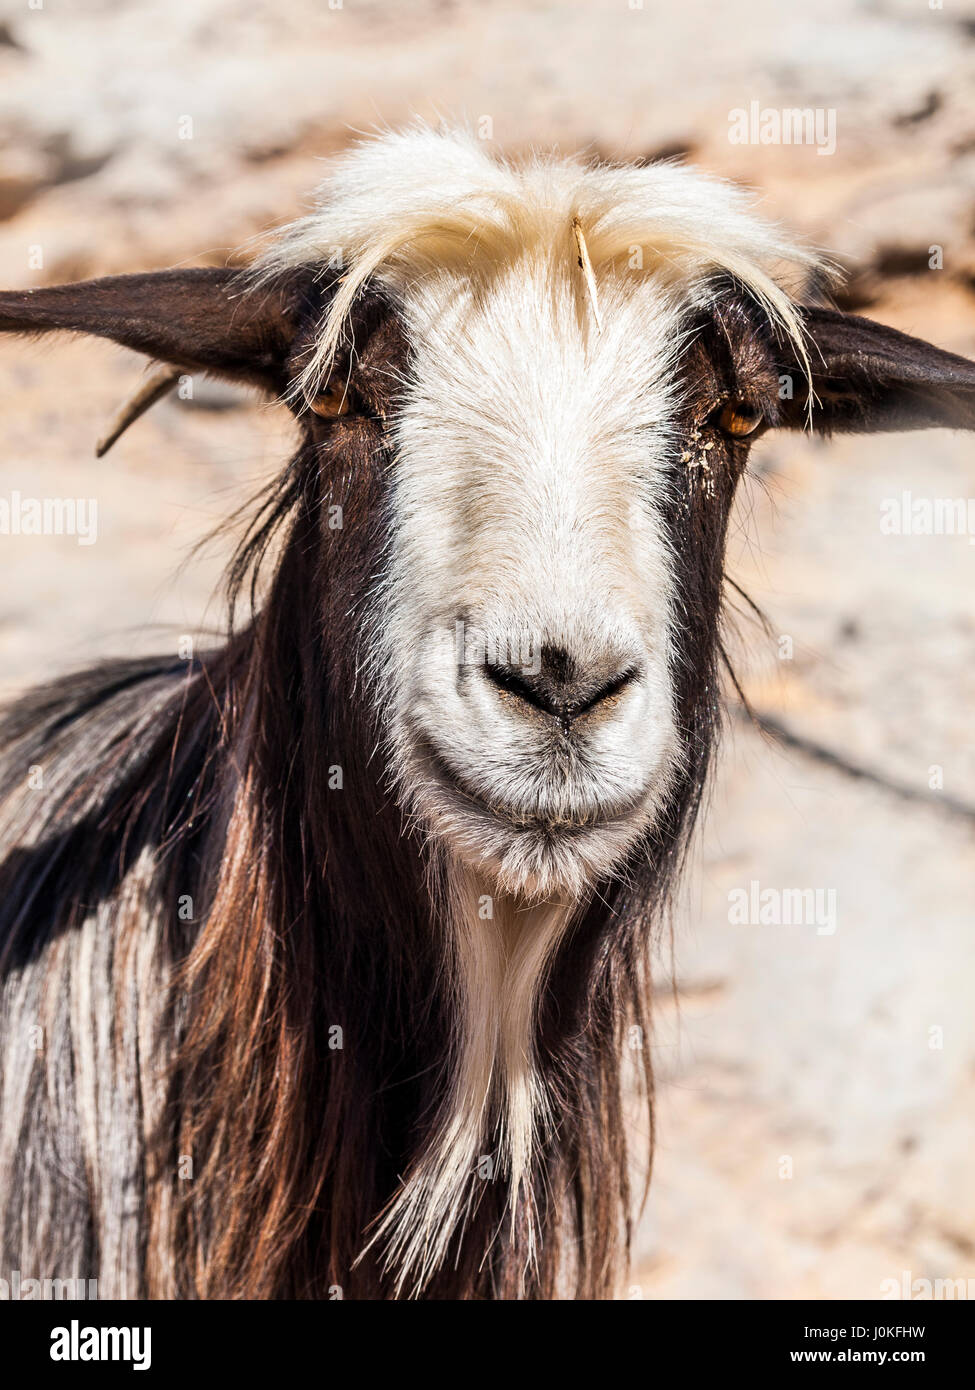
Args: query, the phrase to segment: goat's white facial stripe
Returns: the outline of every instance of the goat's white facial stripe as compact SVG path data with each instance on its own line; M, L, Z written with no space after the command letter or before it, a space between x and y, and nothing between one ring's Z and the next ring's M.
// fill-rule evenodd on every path
M414 385L406 396L397 426L390 569L381 613L399 759L419 791L413 807L466 858L494 871L510 891L573 892L606 870L644 827L666 786L675 746L668 653L672 604L671 562L660 516L673 406L669 376L677 334L676 298L646 279L631 287L608 280L602 289L606 327L598 336L578 314L578 274L572 261L554 256L502 269L476 291L461 278L446 275L408 290L403 311L415 347ZM580 704L627 676L610 701L579 719L569 733L485 676L485 665L458 662L457 624L475 636L474 650L565 655L575 674ZM562 838L543 826L569 822ZM465 796L446 784L453 772ZM587 827L570 836L573 821Z

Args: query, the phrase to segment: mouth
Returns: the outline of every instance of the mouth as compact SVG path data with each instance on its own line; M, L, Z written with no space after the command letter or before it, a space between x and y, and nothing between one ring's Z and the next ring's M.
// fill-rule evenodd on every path
M419 765L440 794L450 796L454 809L487 818L496 825L517 833L531 832L562 840L596 830L627 826L644 811L653 794L651 788L646 788L633 796L603 802L597 806L574 812L562 810L531 809L488 797L425 735L416 730L414 748Z

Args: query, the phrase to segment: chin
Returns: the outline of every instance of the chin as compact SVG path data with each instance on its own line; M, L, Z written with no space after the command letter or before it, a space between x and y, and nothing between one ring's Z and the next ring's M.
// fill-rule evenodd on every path
M411 807L415 816L427 827L433 843L450 858L476 874L486 892L495 892L529 902L556 901L568 904L579 899L622 866L650 826L660 798L653 787L625 803L590 806L579 814L526 812L481 800L441 777L427 776Z
M555 900L567 903L578 901L599 882L618 870L647 827L644 822L632 820L589 828L525 830L506 840L500 836L496 848L483 849L471 865L493 882L499 892L530 902Z

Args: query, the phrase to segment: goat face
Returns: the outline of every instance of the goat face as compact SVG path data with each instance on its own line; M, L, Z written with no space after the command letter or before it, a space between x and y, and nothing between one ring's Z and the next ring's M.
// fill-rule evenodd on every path
M557 268L542 264L535 280L519 269L497 276L486 290L454 286L448 303L432 296L412 313L413 374L395 422L389 566L377 613L391 704L397 764L413 808L457 853L514 891L575 892L618 862L660 806L679 754L671 669L676 573L663 501L672 493L677 406L672 346L678 335L674 304L651 283L607 305L602 334L586 323L565 334L565 311L576 299Z
M601 282L602 331L577 313L573 261L538 264L534 278L521 267L411 307L412 369L393 422L389 560L374 614L401 784L411 809L460 856L515 893L572 894L616 868L650 831L687 757L681 731L680 670L692 665L701 685L709 675L720 590L715 583L706 595L707 622L691 634L687 606L701 603L702 570L720 569L725 521L754 429L778 409L774 358L742 300L727 294L705 309L685 302L653 280ZM695 564L693 601L687 591L687 562ZM689 554L702 543L716 554Z

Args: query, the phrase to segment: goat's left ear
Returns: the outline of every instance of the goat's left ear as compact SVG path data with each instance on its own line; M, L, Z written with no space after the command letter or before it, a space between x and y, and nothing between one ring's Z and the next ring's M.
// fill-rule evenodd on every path
M63 330L100 336L189 372L209 371L277 392L285 387L284 365L293 339L297 286L287 280L259 290L243 286L239 270L215 268L197 268L118 276L35 290L0 293L0 330L31 335Z
M812 413L812 428L828 433L890 431L939 427L975 430L975 363L868 319L838 311L814 308L802 310L815 395ZM804 367L794 358L786 365L784 385L791 383L793 398L780 401L780 423L788 428L806 428L809 422L807 381Z

